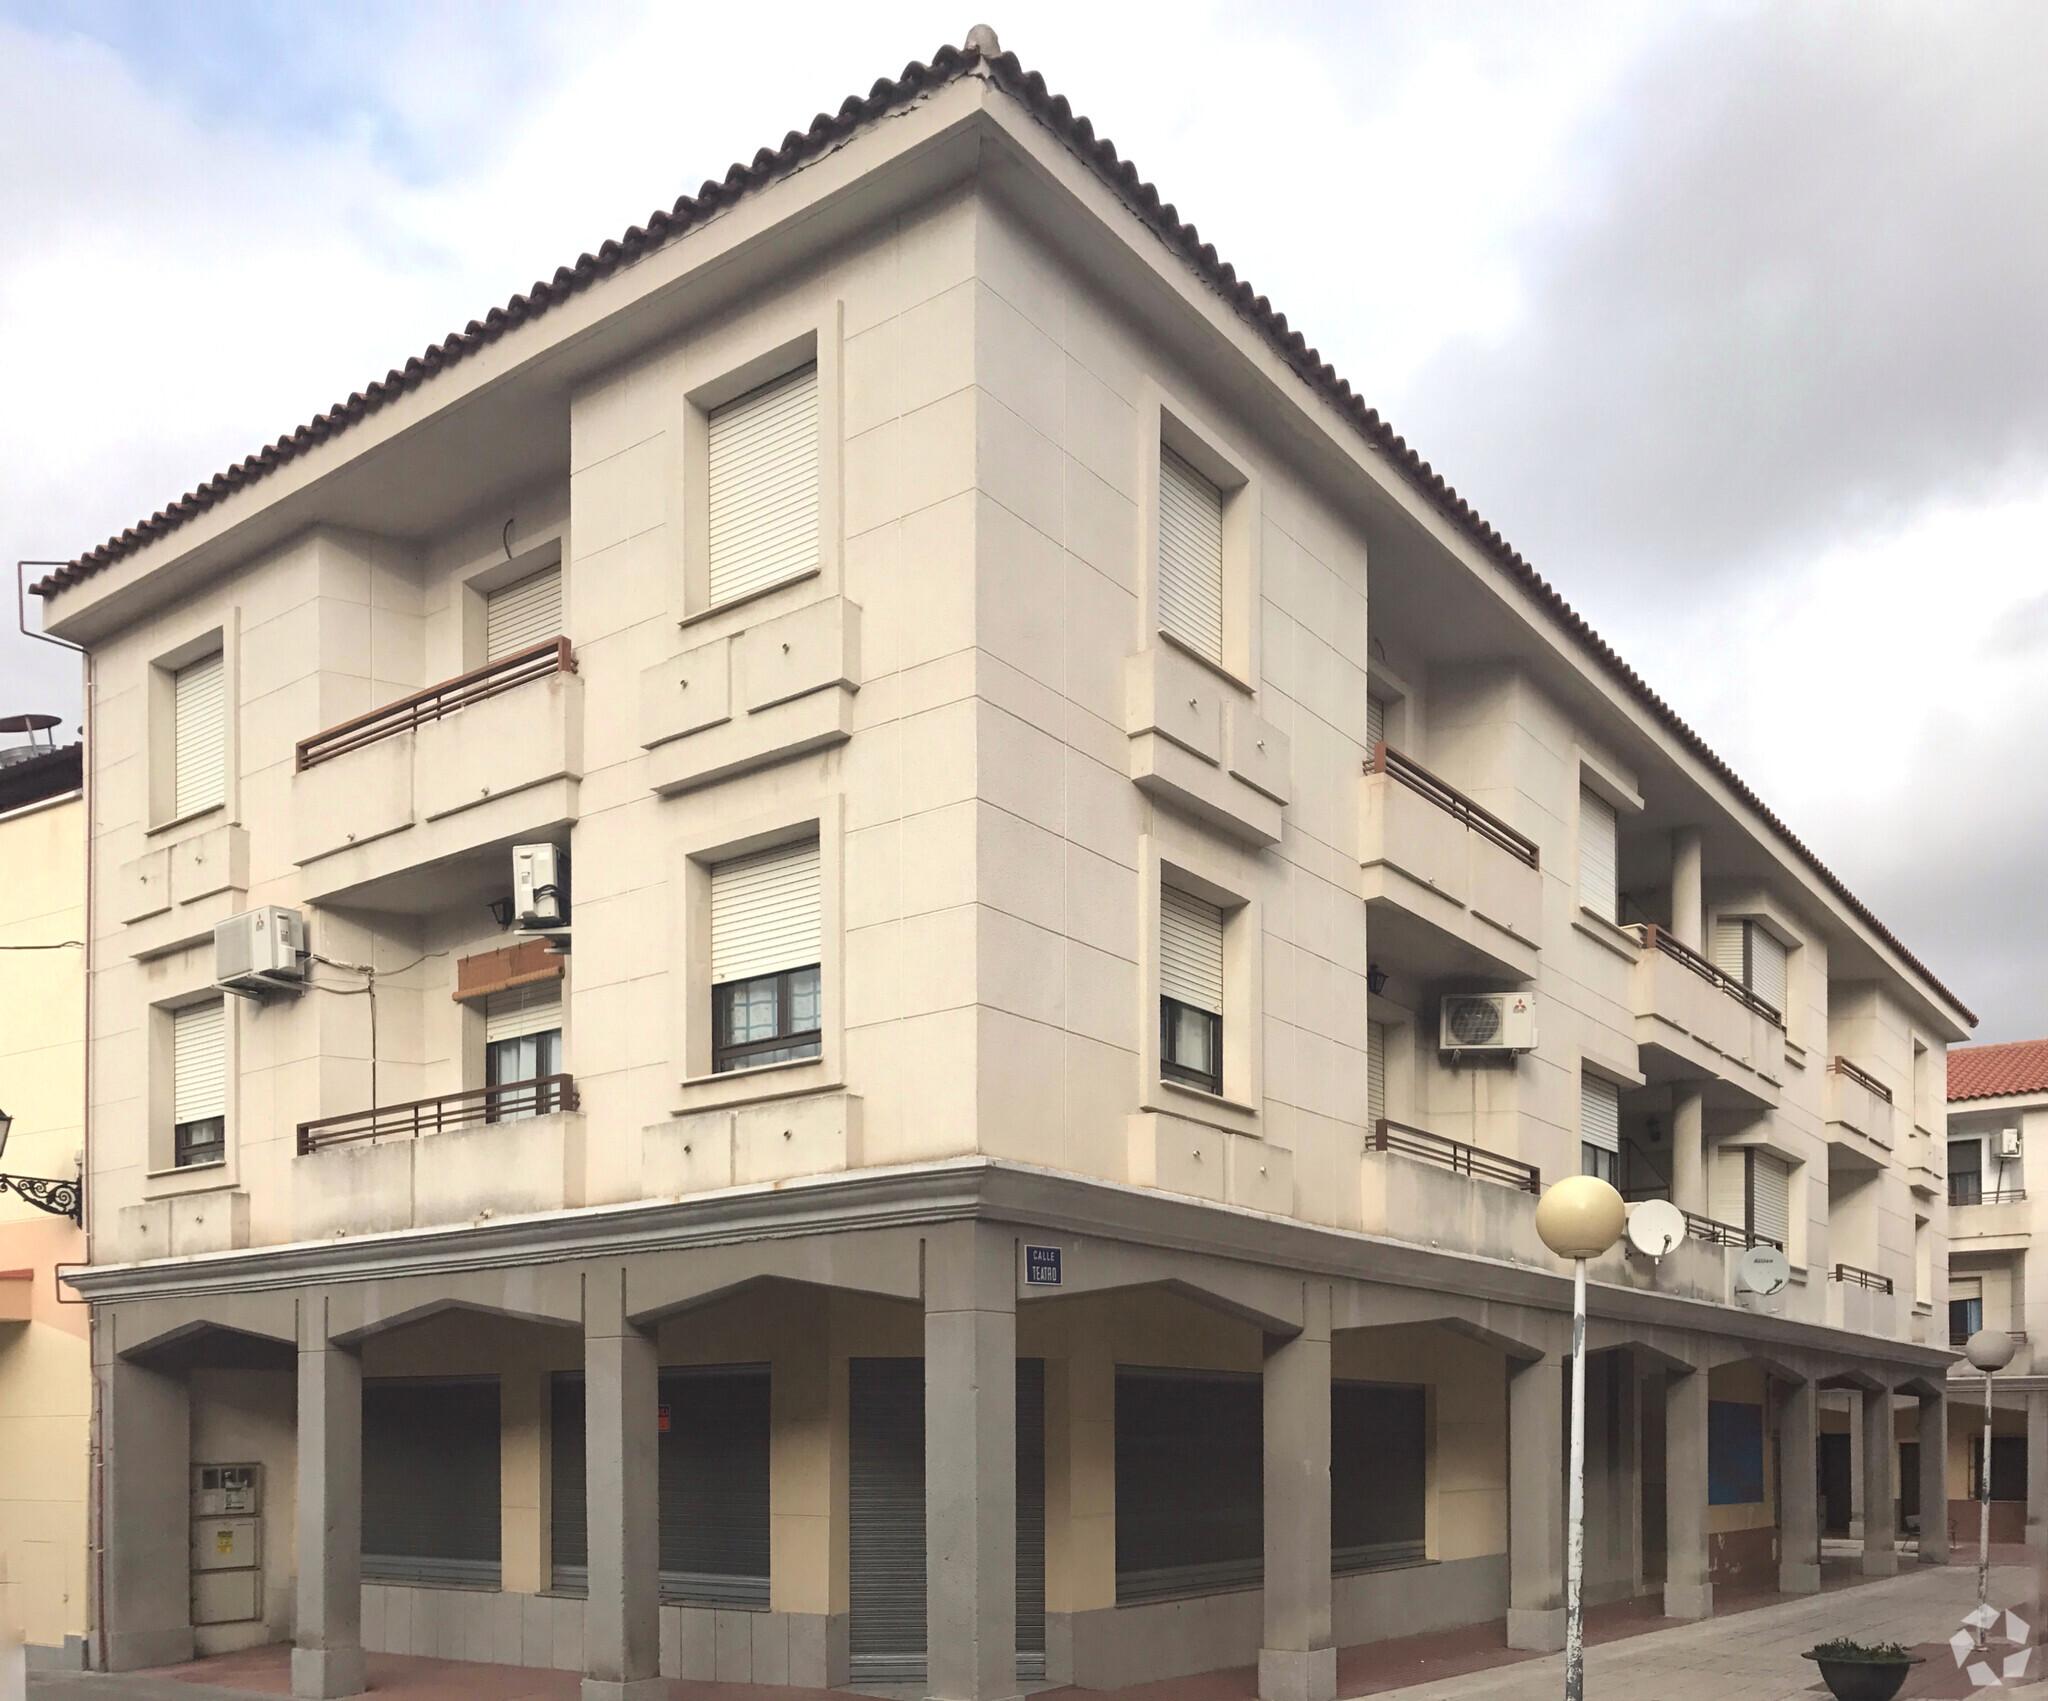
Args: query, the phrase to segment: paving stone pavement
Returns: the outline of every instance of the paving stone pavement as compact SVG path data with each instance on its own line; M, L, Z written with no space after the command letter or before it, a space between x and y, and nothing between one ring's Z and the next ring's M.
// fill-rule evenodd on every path
M1813 1664L1800 1656L1817 1642L1837 1637L1916 1644L1944 1644L1975 1604L1976 1576L1973 1567L1911 1567L1896 1578L1601 1645L1587 1651L1585 1689L1588 1701L1808 1701L1826 1694ZM1563 1656L1559 1655L1398 1690L1400 1701L1554 1701L1563 1694ZM1942 1648L1912 1675L1902 1697L1998 1697L2000 1701L2048 1701L2048 1682L2027 1682L2022 1688L1978 1688L1956 1669L1946 1648ZM2028 1614L2037 1586L2036 1573L2019 1567L1993 1566L1991 1602ZM2043 1653L2037 1650L2028 1676L2043 1676Z

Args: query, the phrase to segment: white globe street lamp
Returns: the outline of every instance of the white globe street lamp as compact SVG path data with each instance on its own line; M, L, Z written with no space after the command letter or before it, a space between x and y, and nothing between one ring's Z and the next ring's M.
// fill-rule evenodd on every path
M1619 1191L1596 1176L1578 1175L1562 1179L1544 1192L1536 1211L1536 1229L1547 1247L1558 1256L1573 1259L1574 1277L1566 1595L1566 1701L1583 1701L1584 1650L1583 1610L1586 1261L1606 1253L1624 1233L1628 1211Z
M1964 1349L1967 1361L1984 1375L1984 1429L1980 1489L1980 1546L1978 1572L1978 1607L1975 1635L1979 1649L1984 1646L1989 1566L1989 1534L1994 1373L2010 1364L2016 1346L2008 1332L1984 1327L1969 1337Z

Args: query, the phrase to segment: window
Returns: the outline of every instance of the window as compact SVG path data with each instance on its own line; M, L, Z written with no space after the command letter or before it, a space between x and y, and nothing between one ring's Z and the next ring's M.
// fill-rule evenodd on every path
M1983 1196L1982 1174L1983 1146L1981 1139L1951 1140L1948 1145L1948 1169L1949 1201L1952 1206L1981 1204Z
M220 1163L225 1159L225 1100L226 1078L224 1001L216 999L179 1009L172 1015L174 1166L180 1168Z
M2026 1498L2027 1461L2025 1435L1995 1435L1991 1437L1989 1500L2023 1502ZM1971 1472L1970 1495L1972 1499L1985 1499L1983 1466L1984 1438L1981 1432L1971 1438Z
M1377 752L1378 747L1386 741L1386 704L1384 698L1369 692L1367 698L1367 747L1369 756Z
M1760 1504L1764 1499L1764 1453L1762 1407L1756 1404L1710 1400L1708 1408L1708 1505Z
M365 1580L496 1588L500 1586L501 1510L499 1386L495 1378L365 1378L362 1389L361 1573Z
M1158 625L1198 656L1221 667L1223 660L1223 499L1221 489L1163 443L1160 452L1158 574Z
M226 794L225 679L222 653L217 651L177 670L173 677L173 818L181 818L224 803Z
M707 424L707 544L710 602L714 605L738 599L819 566L818 368L812 362L710 412Z
M1331 1525L1333 1569L1341 1573L1421 1561L1426 1555L1427 1414L1426 1392L1423 1386L1332 1381Z
M1579 894L1581 906L1609 922L1618 921L1617 820L1615 808L1591 789L1581 787L1578 845L1579 865L1578 874Z
M1961 1346L1984 1325L1981 1278L1952 1278L1949 1284L1949 1328L1951 1345Z
M534 981L489 994L484 1001L486 1052L485 1085L494 1088L511 1088L563 1074L561 980L556 978ZM553 1091L535 1085L525 1092L506 1092L493 1099L486 1113L489 1121L511 1121L547 1113L556 1107Z
M493 663L559 637L562 623L562 579L560 566L555 564L489 593L486 598L486 660Z
M1221 1096L1223 1089L1223 918L1220 908L1169 886L1162 886L1160 915L1161 1075Z
M1712 955L1715 966L1783 1014L1787 990L1787 948L1772 934L1752 920L1722 920L1716 926Z
M1619 1145L1619 1086L1605 1078L1581 1071L1581 1143L1582 1171L1618 1186L1617 1174Z
M820 844L813 839L716 865L711 872L711 947L713 994L713 1073L820 1057L822 1036Z
M1386 1118L1386 1024L1369 1020L1367 1035L1367 1131L1376 1133L1380 1122Z
M1258 1375L1157 1370L1118 1366L1115 1379L1114 1460L1116 1597L1118 1604L1177 1595L1205 1594L1255 1584L1263 1574L1264 1451L1262 1381Z

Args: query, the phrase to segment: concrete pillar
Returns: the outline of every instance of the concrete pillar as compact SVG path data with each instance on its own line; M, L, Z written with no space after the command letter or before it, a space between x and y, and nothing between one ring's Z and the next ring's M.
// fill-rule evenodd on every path
M2027 1489L2025 1541L2038 1560L2048 1553L2048 1393L2030 1391L2025 1398L2027 1433Z
M1267 1337L1264 1365L1264 1631L1259 1663L1260 1701L1331 1701L1336 1692L1336 1655L1332 1627L1331 1514L1331 1291L1326 1285L1307 1285L1304 1329L1298 1337Z
M1704 1369L1666 1377L1666 1518L1667 1552L1664 1611L1667 1618L1700 1619L1712 1616L1713 1602L1707 1538L1709 1381Z
M1510 1367L1509 1395L1510 1589L1506 1639L1510 1647L1552 1652L1564 1647L1565 1462L1563 1361L1559 1353L1552 1352L1531 1363Z
M935 1229L926 1242L925 1309L927 1583L927 1694L939 1701L990 1701L1018 1695L1015 1648L1015 1453L1016 1255L1013 1238L990 1225L964 1221Z
M109 1671L127 1671L183 1663L195 1657L190 1598L190 1418L188 1388L184 1377L151 1369L113 1356L118 1316L99 1331L108 1355L99 1368L104 1465L102 1484L107 1541L103 1595L98 1604Z
M1697 951L1704 951L1704 912L1701 834L1697 826L1674 829L1671 838L1672 856L1671 903L1673 936L1681 943Z
M315 1701L362 1694L366 1687L364 1652L361 1644L362 1376L360 1356L336 1346L330 1338L328 1295L314 1292L301 1298L298 1309L297 1465L297 1611L291 1666L293 1695Z
M1940 1393L1923 1393L1918 1397L1919 1495L1920 1514L1919 1561L1923 1564L1945 1565L1949 1558L1947 1491L1947 1408L1945 1399Z
M1894 1576L1898 1569L1894 1483L1897 1452L1890 1390L1867 1391L1862 1398L1864 1552L1862 1559L1863 1575Z
M589 1590L585 1612L583 1701L666 1701L667 1685L659 1674L658 1494L658 1358L654 1337L632 1325L626 1309L625 1271L617 1266L590 1271L584 1284L587 1539Z
M1698 1083L1678 1083L1672 1089L1672 1199L1683 1210L1704 1216L1707 1209L1704 1145L1703 1090Z
M1821 1581L1819 1558L1820 1522L1818 1503L1818 1390L1811 1380L1789 1384L1781 1404L1779 1443L1780 1479L1780 1543L1779 1590L1789 1594L1818 1593Z

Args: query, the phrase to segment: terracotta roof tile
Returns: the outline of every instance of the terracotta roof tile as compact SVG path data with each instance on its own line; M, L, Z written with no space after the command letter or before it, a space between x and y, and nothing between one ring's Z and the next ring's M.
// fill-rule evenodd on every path
M713 214L800 165L874 120L978 69L1027 107L1160 237L1202 275L1302 378L1388 456L1396 470L1453 521L1612 677L1761 819L1837 898L1973 1027L1977 1019L1778 818L1519 553L1380 417L1260 293L1239 277L1117 149L1009 51L987 56L972 42L966 48L942 47L929 65L911 62L897 78L877 80L866 97L850 96L836 114L818 114L805 132L790 131L778 150L766 149L630 231L444 339L278 441L35 584L35 593L46 598L135 552L481 349L513 329L701 224Z
M1951 1049L1947 1054L1947 1095L1950 1102L2048 1091L2048 1039Z

